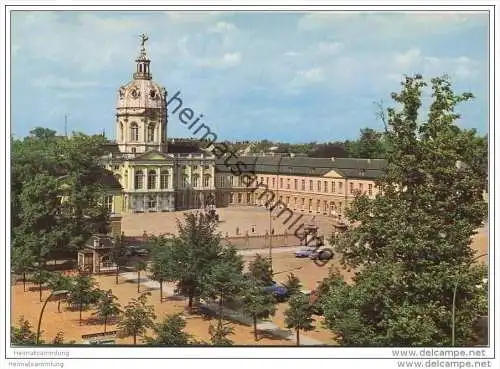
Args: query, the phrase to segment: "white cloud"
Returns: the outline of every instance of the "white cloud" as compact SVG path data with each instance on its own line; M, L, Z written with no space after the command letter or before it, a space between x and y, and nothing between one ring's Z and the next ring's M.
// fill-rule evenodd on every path
M218 21L214 26L209 27L209 32L217 33L221 33L223 34L235 31L237 30L237 28L234 24L222 21Z
M333 54L338 53L344 50L344 46L342 43L338 42L321 42L317 45L319 52L329 54Z
M234 67L240 64L242 59L242 56L240 52L228 52L221 56L215 57L210 57L199 59L197 65L201 67L214 68L229 68Z

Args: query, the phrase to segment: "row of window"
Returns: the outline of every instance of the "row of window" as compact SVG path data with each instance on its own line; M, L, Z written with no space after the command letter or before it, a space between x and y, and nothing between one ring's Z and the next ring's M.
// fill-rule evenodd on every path
M139 141L139 127L137 123L132 123L130 126L130 141ZM152 123L148 125L146 134L147 142L154 142L155 140L155 134L156 124ZM123 125L124 124L120 123L120 141L124 141L124 132Z
M308 188L309 191L313 191L327 193L343 193L343 182L339 182L331 181L329 186L329 181L323 180L316 180L316 187L314 187L314 181L309 179ZM299 179L293 179L293 189L299 191L306 191L306 180L302 179L300 183L301 185L299 190ZM292 179L290 178L279 178L279 189L285 189L284 183L286 179L286 189L291 190ZM358 189L355 191L354 183L350 183L349 193L352 195L357 191L362 193L365 191L363 183L358 183ZM268 188L276 188L276 178L265 177L265 183ZM228 176L230 188L234 186L239 182L237 176L235 182L235 177ZM369 183L367 188L369 197L373 195L373 184ZM219 179L219 185L224 188L225 182L225 177L221 176ZM260 177L260 184L264 184L264 177Z
M147 174L147 189L156 189L157 183L157 172L154 170L150 170ZM134 189L144 189L144 174L142 170L138 170L135 172L134 183ZM160 189L165 189L169 188L169 183L170 177L168 171L160 171ZM191 183L193 187L199 187L200 181L200 177L197 173L192 176L192 183ZM205 174L203 177L203 187L209 187L210 185L211 175ZM188 182L188 176L183 174L182 178L181 187L187 187L189 183Z

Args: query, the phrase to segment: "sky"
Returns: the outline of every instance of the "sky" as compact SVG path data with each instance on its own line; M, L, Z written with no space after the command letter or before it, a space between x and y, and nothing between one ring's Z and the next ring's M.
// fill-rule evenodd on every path
M85 12L13 11L11 15L11 133L17 137L24 137L36 126L51 128L62 134L64 130L64 116L68 115L68 130L92 134L104 131L108 137L115 138L115 109L119 87L131 80L140 46L140 33L146 33L150 39L146 44L154 80L167 89L170 97L179 91L185 107L190 107L220 139L241 140L265 139L286 142L334 141L357 138L364 127L382 130L384 125L377 116L377 101L392 107L390 92L399 91L403 74L419 73L428 79L448 73L457 92L470 91L477 97L458 108L462 116L458 124L464 128L476 128L482 135L488 131L488 45L488 13L417 13L245 12ZM179 120L178 115L169 115L168 137L191 137L192 133Z

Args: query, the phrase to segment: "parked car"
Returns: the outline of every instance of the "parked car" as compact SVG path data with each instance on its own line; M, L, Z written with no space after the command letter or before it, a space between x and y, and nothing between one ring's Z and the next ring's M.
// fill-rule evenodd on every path
M280 284L275 281L273 281L271 285L264 287L264 291L272 293L278 302L282 302L288 298L288 289L284 286Z
M314 260L327 261L332 259L334 255L333 250L332 250L328 248L324 248L313 252L309 254L309 259Z
M316 251L316 247L306 246L302 246L304 247L301 247L297 250L294 253L296 258L306 258L308 257Z
M133 246L128 246L126 254L128 256L145 256L149 255L149 250L145 248L140 246L132 245Z

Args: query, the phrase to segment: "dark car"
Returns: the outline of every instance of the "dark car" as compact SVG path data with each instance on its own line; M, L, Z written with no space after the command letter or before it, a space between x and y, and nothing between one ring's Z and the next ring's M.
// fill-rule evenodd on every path
M295 257L300 258L305 258L309 257L316 251L316 247L308 246L303 246L294 252Z
M328 248L323 248L325 249L318 250L313 252L309 254L309 259L314 260L327 261L332 259L334 255L333 250L332 250Z
M285 301L288 296L288 291L286 287L277 283L276 281L273 281L271 285L264 287L264 291L271 293L276 299L279 302Z
M149 255L149 250L145 248L140 246L132 245L133 246L128 246L126 254L128 255L126 256L145 256Z

